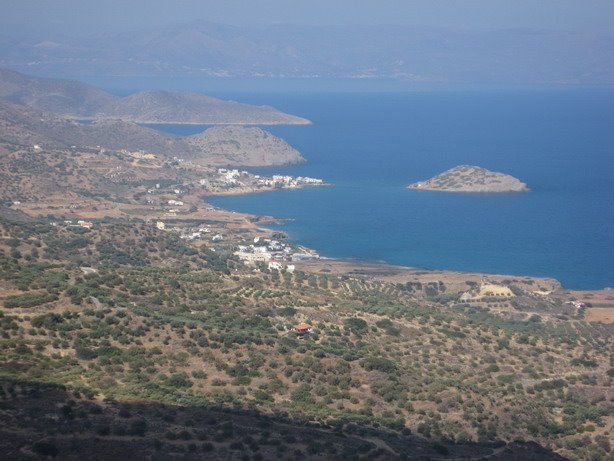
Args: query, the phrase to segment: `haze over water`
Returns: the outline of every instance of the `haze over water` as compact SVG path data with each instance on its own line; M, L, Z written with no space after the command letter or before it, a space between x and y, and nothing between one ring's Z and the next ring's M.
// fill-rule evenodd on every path
M334 185L328 187L213 198L208 201L227 209L288 219L277 226L289 233L291 240L318 250L323 256L372 260L417 267L553 277L569 288L595 289L614 286L614 209L612 187L614 168L614 89L497 89L441 90L340 93L328 92L251 94L246 92L218 95L251 103L266 104L311 119L314 125L265 127L297 148L309 162L296 166L248 170L265 174L279 173L320 177ZM406 184L429 178L458 164L472 164L513 175L528 184L532 192L516 194L455 194L404 189ZM185 127L169 127L176 132L186 134Z

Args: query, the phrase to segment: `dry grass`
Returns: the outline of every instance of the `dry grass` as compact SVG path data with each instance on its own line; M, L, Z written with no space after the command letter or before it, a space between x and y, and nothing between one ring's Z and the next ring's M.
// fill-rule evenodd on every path
M585 320L589 322L614 323L614 308L608 308L597 307L593 308L587 308L585 315Z

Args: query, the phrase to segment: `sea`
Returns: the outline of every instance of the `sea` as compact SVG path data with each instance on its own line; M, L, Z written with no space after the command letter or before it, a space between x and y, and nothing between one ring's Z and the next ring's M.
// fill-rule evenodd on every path
M322 256L384 262L413 267L502 274L553 277L569 289L599 289L614 286L614 89L567 87L401 87L393 85L382 88L336 86L316 89L264 87L252 92L248 83L235 91L218 86L209 94L255 104L266 104L313 121L313 125L264 127L297 148L308 161L302 165L266 168L245 168L257 174L285 174L323 178L330 186L211 198L206 201L222 208L280 218L274 228L284 230L292 241L317 250ZM526 193L492 194L449 193L406 189L406 184L427 179L461 163L475 165L516 176L532 189ZM159 126L155 128L187 135L207 127ZM202 86L194 85L190 89L207 92Z

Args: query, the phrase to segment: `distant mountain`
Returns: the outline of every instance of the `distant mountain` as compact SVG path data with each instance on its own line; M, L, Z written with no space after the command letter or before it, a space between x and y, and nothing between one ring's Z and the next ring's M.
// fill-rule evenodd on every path
M269 106L256 106L218 99L197 93L151 91L133 94L125 97L118 97L93 86L71 80L50 79L33 77L8 70L0 69L0 100L28 106L60 115L82 119L118 119L140 123L183 123L206 124L256 124L260 125L279 124L308 124L308 120L281 112Z
M111 104L119 98L98 88L77 81L69 80L39 78L0 68L0 99L5 101L23 105L58 114L85 118L90 114L95 112L106 105Z
M103 106L100 110L90 115L90 117L101 118L109 117L135 121L141 123L183 123L206 124L253 124L264 125L287 124L309 124L308 120L281 112L269 106L254 106L231 101L226 101L198 93L184 92L146 91L123 97Z
M263 27L240 27L200 22L188 23L99 37L78 37L54 36L32 39L6 37L0 40L0 66L47 75L94 76L186 76L228 77L389 78L414 82L489 83L614 84L614 37L595 33L524 29L489 31L401 26L316 26L282 25Z
M0 143L4 143L28 146L38 145L56 148L75 146L82 147L101 147L114 150L141 150L169 157L180 157L202 164L213 165L262 166L288 164L304 161L301 154L284 141L265 130L238 126L213 127L200 134L187 137L172 136L134 123L120 120L99 120L93 123L84 124L77 121L25 106L0 101Z

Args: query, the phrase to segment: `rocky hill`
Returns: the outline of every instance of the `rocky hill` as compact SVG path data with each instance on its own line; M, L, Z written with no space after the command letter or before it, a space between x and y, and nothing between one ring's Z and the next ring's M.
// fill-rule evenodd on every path
M0 100L31 107L64 116L81 119L99 119L116 118L137 123L177 123L200 124L256 124L263 125L286 124L309 124L309 120L281 112L269 106L255 106L232 101L226 101L197 93L190 93L159 91L150 91L138 93L123 97L118 97L100 89L77 81L33 77L8 70L0 69Z
M253 127L249 128L236 126L211 127L202 133L187 138L188 143L199 151L207 154L206 158L209 163L220 164L237 164L245 166L256 166L277 165L299 163L305 161L299 152L283 140L262 129Z
M465 165L461 165L448 170L428 180L410 184L407 188L414 189L453 192L468 192L491 193L514 192L522 192L529 191L527 185L516 178L505 174L488 170L477 166Z
M281 112L269 106L255 106L232 101L227 101L197 93L187 92L146 91L120 98L104 106L89 117L102 118L111 117L143 123L177 123L200 124L252 124L265 125L288 124L309 124L308 120Z
M105 119L86 124L25 106L0 101L0 142L30 147L37 144L46 148L85 147L99 147L115 150L139 150L167 157L178 157L192 160L200 164L250 166L260 166L290 164L305 161L300 153L283 140L262 129L236 126L213 127L200 134L187 137L175 136L144 127L135 123L116 119Z
M32 145L37 144L49 147L69 147L74 145L81 147L94 147L98 146L110 149L144 150L150 152L168 155L180 155L191 152L192 148L182 138L169 135L129 122L118 120L103 120L88 124L84 124L77 121L21 105L0 102L0 141L12 144L23 145Z

